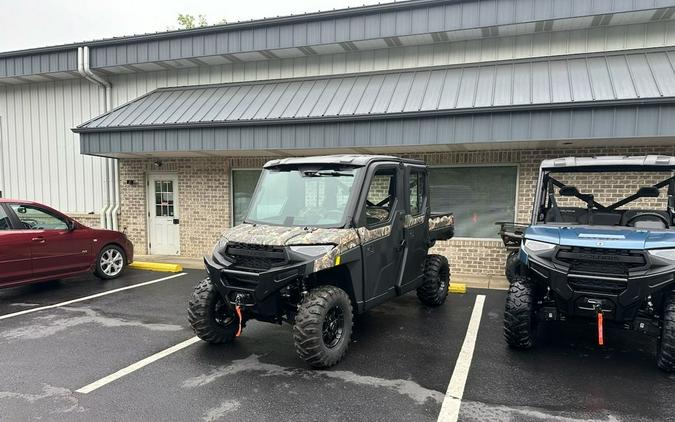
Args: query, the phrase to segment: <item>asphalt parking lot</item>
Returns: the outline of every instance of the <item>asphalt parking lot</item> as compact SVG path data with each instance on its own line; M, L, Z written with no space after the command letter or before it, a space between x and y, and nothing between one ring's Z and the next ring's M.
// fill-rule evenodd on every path
M0 291L0 420L151 420L262 421L297 420L437 421L454 371L467 364L468 374L459 411L460 421L577 421L675 421L675 376L662 373L654 365L654 342L647 338L613 330L607 333L608 347L597 348L593 330L567 325L548 325L535 349L525 353L508 350L501 338L504 291L470 290L466 295L451 295L445 306L434 310L422 307L414 295L407 295L371 311L356 321L352 345L344 361L329 371L310 370L294 353L290 328L250 321L241 338L231 345L213 346L197 342L125 373L108 383L95 382L194 337L185 319L185 303L194 285L203 277L203 271L187 271L183 276L129 270L121 279L105 282L86 277ZM475 304L479 295L486 296L471 364L459 357ZM43 307L93 295L95 297L52 308ZM98 387L87 393L77 391L92 384Z

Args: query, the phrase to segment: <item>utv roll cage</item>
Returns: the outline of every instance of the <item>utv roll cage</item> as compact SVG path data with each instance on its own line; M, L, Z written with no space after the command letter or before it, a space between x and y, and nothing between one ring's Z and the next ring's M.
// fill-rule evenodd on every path
M660 194L660 189L667 186L667 205L668 223L672 226L675 215L675 161L669 157L655 156L644 157L612 157L576 158L572 157L542 161L532 217L532 223L564 222L555 198L555 188L559 189L560 196L575 197L586 204L586 224L595 224L594 213L617 213L619 208L641 198L657 198ZM558 173L578 173L583 172L590 173L631 172L629 171L652 172L671 172L671 176L651 186L640 187L637 192L609 205L605 205L597 202L592 194L580 192L575 186L566 185L552 176Z

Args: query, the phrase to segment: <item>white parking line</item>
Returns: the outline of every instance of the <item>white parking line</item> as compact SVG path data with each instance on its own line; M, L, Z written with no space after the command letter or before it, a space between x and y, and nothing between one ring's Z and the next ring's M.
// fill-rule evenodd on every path
M88 300L123 291L145 286L186 275L186 272L177 274L145 282L107 291L96 294L75 299L51 305L43 306L24 310L10 314L0 315L0 320L2 320L18 316L40 311L59 307L66 306L71 304Z
M144 367L158 360L170 355L201 340L196 336L148 357L124 368L116 372L98 380L75 391L82 394L87 394L120 378Z
M481 320L485 297L484 295L478 295L476 299L469 323L465 339L458 357L456 363L442 406L437 422L456 422L459 416L459 412L467 379L473 356L478 332Z

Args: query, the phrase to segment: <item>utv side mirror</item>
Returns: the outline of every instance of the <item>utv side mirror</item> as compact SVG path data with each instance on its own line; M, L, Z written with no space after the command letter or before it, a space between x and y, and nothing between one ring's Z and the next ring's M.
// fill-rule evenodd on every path
M565 196L570 197L579 196L580 193L579 193L578 189L574 186L564 186L560 188L559 192L561 196Z
M655 198L659 197L660 193L658 188L654 187L642 187L638 190L637 194L639 197L646 198Z

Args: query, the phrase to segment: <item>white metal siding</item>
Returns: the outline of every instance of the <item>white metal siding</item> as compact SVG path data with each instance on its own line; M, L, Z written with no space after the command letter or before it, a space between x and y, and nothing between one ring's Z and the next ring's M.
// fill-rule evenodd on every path
M103 159L81 155L79 149L78 135L72 133L70 129L85 120L102 113L102 92L90 83L77 80L22 85L15 87L0 87L0 150L0 168L3 196L32 200L45 203L66 212L77 213L99 212L102 204Z
M114 106L118 106L157 88L186 85L222 83L312 76L441 65L448 65L575 54L580 54L631 49L654 48L675 45L675 21L615 27L603 27L584 30L535 34L419 46L392 48L368 51L323 55L268 61L261 61L205 67L193 67L189 69L119 75L112 77Z

